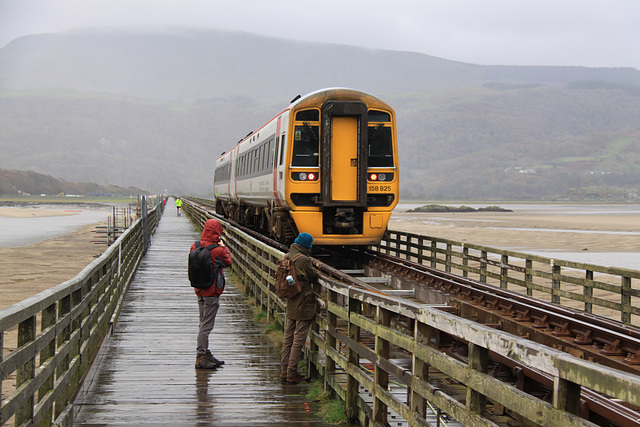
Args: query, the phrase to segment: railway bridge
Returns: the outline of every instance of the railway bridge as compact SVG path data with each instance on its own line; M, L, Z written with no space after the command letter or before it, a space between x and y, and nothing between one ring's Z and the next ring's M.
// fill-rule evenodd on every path
M353 256L358 268L340 268L317 261L321 271L320 312L313 327L306 350L306 368L325 390L344 401L346 413L361 425L400 426L435 425L527 426L532 425L640 425L640 379L636 355L640 356L640 333L635 326L640 310L635 306L640 272L565 262L429 237L389 232L379 246L354 254L339 254L340 259ZM80 425L143 424L182 425L326 425L305 393L310 386L281 383L278 353L253 321L256 308L273 324L283 323L285 303L273 293L274 264L283 251L230 224L225 227L225 238L235 261L211 338L212 351L227 364L214 371L194 370L198 310L185 273L189 245L200 236L196 227L214 214L194 198L183 205L188 216L177 217L171 212L160 221L162 205L150 209L99 258L74 279L0 312L2 402L1 425Z

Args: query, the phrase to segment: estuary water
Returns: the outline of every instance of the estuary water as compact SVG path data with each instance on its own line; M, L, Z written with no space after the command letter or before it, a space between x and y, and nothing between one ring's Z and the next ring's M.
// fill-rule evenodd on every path
M640 205L635 204L615 205L593 204L522 204L518 203L506 204L491 202L476 204L463 204L476 209L494 205L498 205L503 208L533 216L574 216L578 219L582 216L603 217L603 229L597 230L582 229L569 225L566 229L528 228L517 228L509 227L508 230L534 231L541 234L564 233L595 234L600 239L607 239L607 235L637 236L638 245L630 251L627 247L624 252L620 251L612 252L546 250L526 248L526 241L521 243L525 246L515 248L501 247L548 258L560 259L603 266L609 266L640 270L640 230L629 228L629 230L606 230L605 218L618 217L640 217ZM498 231L506 228L492 225L493 220L472 219L455 218L456 223L462 224L466 221L486 224L486 228ZM429 215L428 222L433 223L446 223L452 219L451 214L440 214L435 213ZM425 205L425 203L399 203L394 212L410 210ZM458 207L464 203L458 202L437 204Z
M0 215L0 247L8 247L27 246L48 239L57 237L72 232L85 225L100 222L106 222L109 215L113 213L113 206L101 205L79 205L65 204L63 205L35 205L13 206L5 205L1 208L10 208L20 216L16 217ZM53 216L43 216L48 209L58 214L62 211L63 215ZM42 210L43 213L34 213L33 209Z

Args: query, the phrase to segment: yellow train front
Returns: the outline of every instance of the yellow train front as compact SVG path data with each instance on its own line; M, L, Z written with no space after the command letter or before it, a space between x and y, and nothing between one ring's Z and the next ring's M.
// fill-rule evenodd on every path
M395 112L389 105L374 96L352 89L332 88L317 91L294 100L291 105L217 161L216 167L227 171L218 175L225 178L214 183L218 211L241 223L260 228L281 242L289 243L301 231L313 235L315 245L367 245L379 242L386 230L392 210L398 202L399 178ZM250 151L259 152L258 147L263 139L266 167L255 173L241 173L243 159Z

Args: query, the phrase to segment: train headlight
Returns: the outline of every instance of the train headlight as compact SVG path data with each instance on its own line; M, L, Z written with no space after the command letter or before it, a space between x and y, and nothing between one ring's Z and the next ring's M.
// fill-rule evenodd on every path
M368 173L368 180L371 181L392 181L395 174L391 173Z
M294 181L317 181L318 179L319 174L316 172L299 172L295 171L297 172L292 172L291 177Z

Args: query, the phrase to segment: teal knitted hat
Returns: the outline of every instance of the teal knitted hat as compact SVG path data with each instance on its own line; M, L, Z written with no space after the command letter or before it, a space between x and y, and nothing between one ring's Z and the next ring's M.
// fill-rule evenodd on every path
M294 240L294 243L298 244L303 247L309 249L313 248L312 247L313 238L310 234L302 232L304 233L300 233L298 237Z

